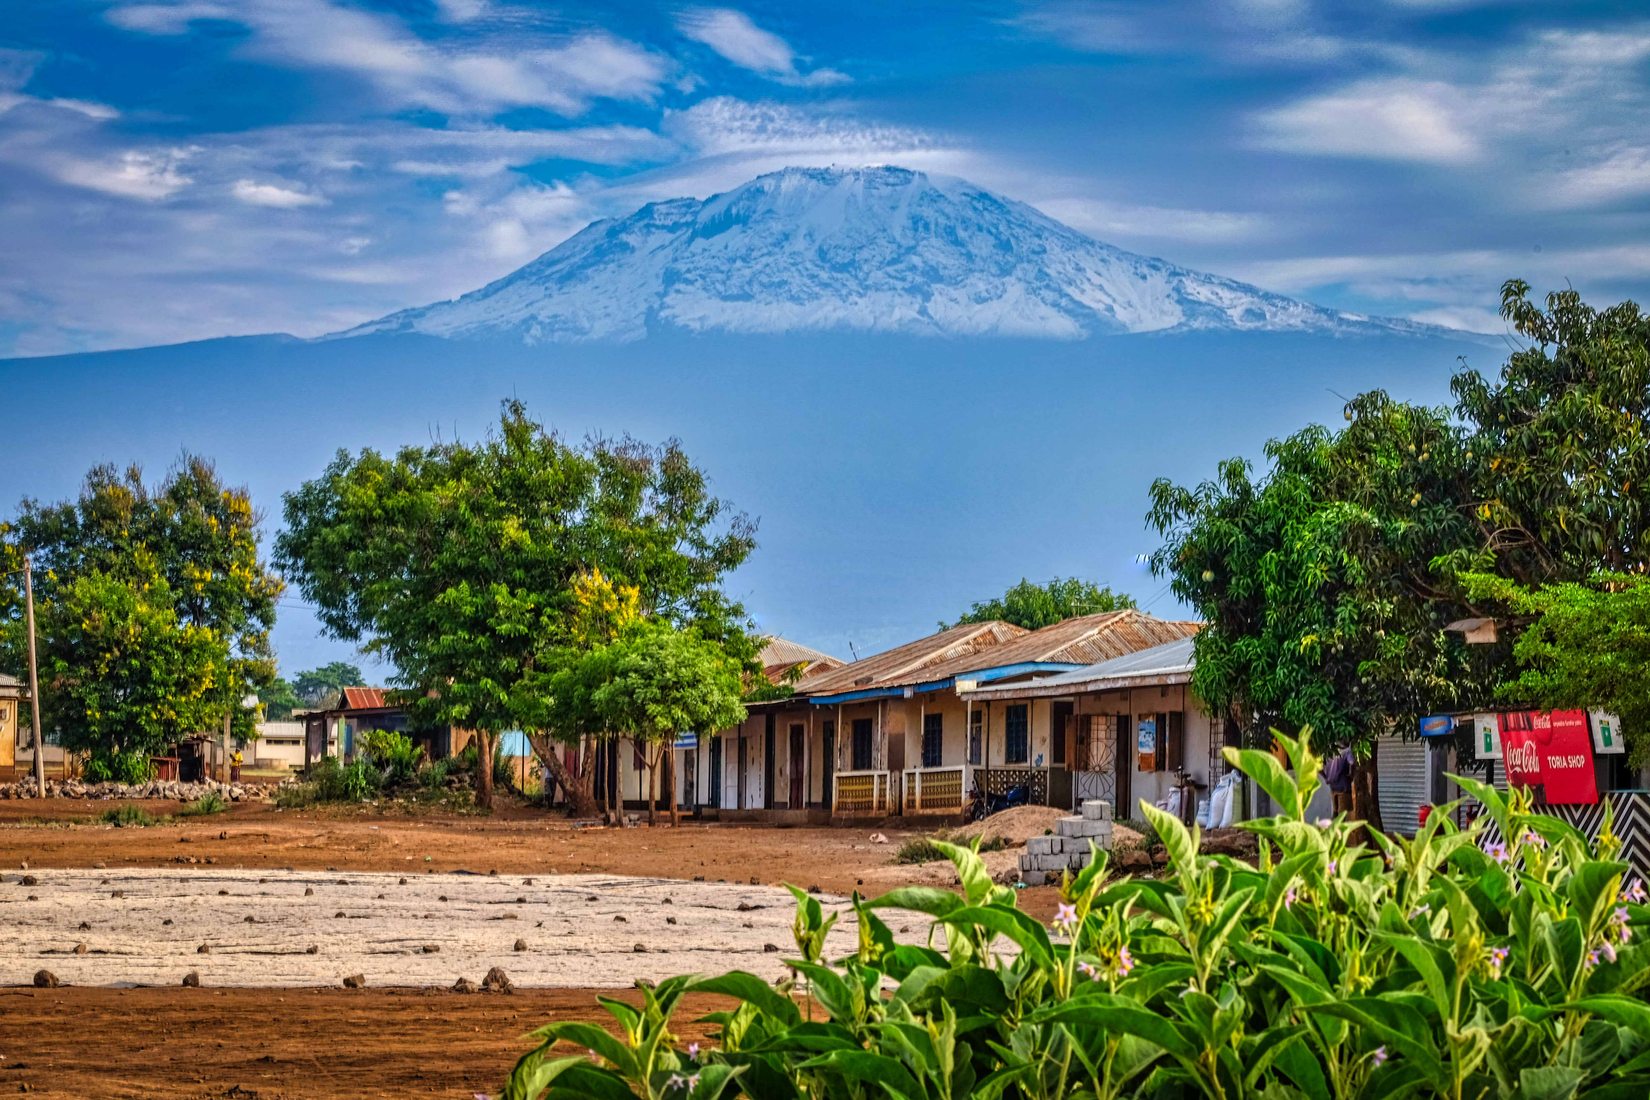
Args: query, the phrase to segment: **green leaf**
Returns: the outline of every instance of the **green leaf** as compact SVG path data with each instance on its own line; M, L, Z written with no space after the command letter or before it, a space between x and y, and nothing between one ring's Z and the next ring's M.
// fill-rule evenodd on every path
M941 918L941 922L949 927L964 928L976 926L1009 939L1021 948L1037 965L1046 966L1052 963L1052 947L1047 932L1041 924L1020 910L993 905L989 906L970 906L959 909Z
M1299 790L1283 766L1271 753L1254 749L1236 749L1228 747L1223 750L1224 759L1258 784L1278 807L1281 816L1297 820L1303 819L1303 810L1299 803Z
M1039 1016L1042 1021L1067 1023L1094 1027L1115 1035L1130 1035L1151 1042L1182 1061L1196 1063L1199 1047L1171 1020L1120 997L1108 996L1071 1001Z
M907 886L893 889L864 903L871 908L899 908L924 913L937 918L944 918L966 904L957 894L949 890L924 886Z
M793 1026L802 1019L795 1002L758 977L746 972L735 971L716 977L696 980L687 987L687 991L728 995L753 1005L785 1026Z
M862 1050L839 1050L802 1062L802 1068L828 1070L849 1079L909 1100L926 1100L923 1090L904 1065L890 1057Z
M1583 1070L1573 1067L1548 1066L1525 1068L1520 1073L1517 1100L1569 1100L1587 1075Z

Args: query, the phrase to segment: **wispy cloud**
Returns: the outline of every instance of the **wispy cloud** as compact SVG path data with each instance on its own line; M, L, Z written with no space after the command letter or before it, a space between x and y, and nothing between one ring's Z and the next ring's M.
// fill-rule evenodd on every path
M581 114L597 99L650 101L672 71L668 60L638 45L599 31L587 31L558 42L508 35L425 42L394 17L320 0L176 0L169 3L117 4L106 13L110 22L127 30L151 35L180 35L207 19L241 24L252 33L242 50L249 56L292 66L346 73L364 81L391 103L468 115L515 107L540 107L569 117ZM480 16L482 6L458 4L443 8L448 15Z
M708 47L730 63L777 82L805 86L825 86L844 83L850 79L844 74L830 68L817 68L805 72L799 68L797 56L788 42L779 36L760 27L743 13L726 7L687 11L678 19L678 27L685 36Z
M283 209L291 209L325 204L325 198L289 184L264 182L243 178L235 181L231 189L235 198L249 205Z

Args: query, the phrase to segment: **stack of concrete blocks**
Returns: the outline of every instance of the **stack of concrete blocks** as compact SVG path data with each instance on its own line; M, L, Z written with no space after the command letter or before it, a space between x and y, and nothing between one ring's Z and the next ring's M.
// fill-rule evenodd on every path
M1099 800L1086 800L1081 805L1080 814L1058 819L1054 835L1029 838L1020 860L1021 877L1025 882L1040 883L1067 870L1075 872L1090 862L1091 845L1109 851L1113 843L1113 809L1111 803Z

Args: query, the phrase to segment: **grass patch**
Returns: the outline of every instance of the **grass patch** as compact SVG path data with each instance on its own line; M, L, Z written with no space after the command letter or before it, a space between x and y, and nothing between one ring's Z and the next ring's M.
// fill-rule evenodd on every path
M896 850L894 862L898 864L919 864L946 860L950 857L939 848L936 842L961 843L966 847L968 842L957 841L947 834L939 834L935 836L911 838ZM982 839L979 850L983 853L1002 850L1008 847L1008 841L1000 836L987 836Z
M125 804L105 810L99 818L103 823L121 827L151 827L159 824L166 819L156 817L139 806L131 804Z
M179 817L190 817L207 816L225 812L230 805L218 792L212 791L185 805L178 812Z

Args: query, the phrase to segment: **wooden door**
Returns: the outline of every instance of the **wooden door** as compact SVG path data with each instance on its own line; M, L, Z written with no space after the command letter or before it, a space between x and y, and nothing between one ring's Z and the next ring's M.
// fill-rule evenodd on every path
M803 808L806 804L806 739L804 726L799 723L792 723L789 728L789 745L788 766L790 770L790 789L789 806L793 809Z

